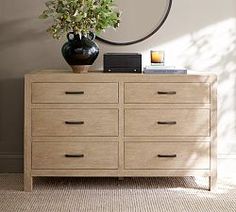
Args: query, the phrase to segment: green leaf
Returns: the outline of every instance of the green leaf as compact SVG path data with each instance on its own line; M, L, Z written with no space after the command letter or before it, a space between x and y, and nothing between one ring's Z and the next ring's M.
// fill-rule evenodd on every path
M40 19L44 19L49 18L47 17L49 16L44 13L39 16Z
M90 32L88 31L92 31L98 34L105 29L110 27L115 28L119 27L120 18L120 13L114 5L114 0L48 0L45 4L47 8L39 17L42 19L51 18L54 24L47 30L54 38L58 39L65 34L71 31L78 33L85 34Z

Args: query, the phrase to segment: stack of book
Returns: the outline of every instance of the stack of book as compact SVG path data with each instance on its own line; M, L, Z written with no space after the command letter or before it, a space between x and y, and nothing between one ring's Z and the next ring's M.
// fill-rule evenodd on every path
M177 68L173 66L147 66L143 68L145 69L144 70L143 73L148 74L187 74L187 69L185 68Z

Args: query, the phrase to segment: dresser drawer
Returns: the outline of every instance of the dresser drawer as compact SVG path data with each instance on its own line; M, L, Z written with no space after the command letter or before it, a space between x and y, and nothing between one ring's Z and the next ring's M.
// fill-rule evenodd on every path
M210 130L210 113L209 109L125 109L125 136L209 136Z
M210 98L209 95L209 84L205 83L125 83L125 103L182 103L209 103Z
M32 109L32 136L118 136L118 109Z
M118 103L118 83L32 83L32 103Z
M210 153L210 148L209 143L203 142L199 143L187 142L176 143L172 142L165 143L159 142L161 143L150 143L144 142L146 143L125 143L125 168L128 169L209 169L209 165L210 161L209 157Z
M69 142L64 143L46 142L32 142L32 168L35 169L118 169L118 143L114 142L99 142L89 143L83 142L79 143Z

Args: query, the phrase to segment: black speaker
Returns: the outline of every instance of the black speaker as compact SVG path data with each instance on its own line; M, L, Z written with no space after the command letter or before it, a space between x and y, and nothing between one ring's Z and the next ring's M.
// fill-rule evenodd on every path
M142 73L142 55L138 53L107 53L105 54L104 55L104 72L109 73Z

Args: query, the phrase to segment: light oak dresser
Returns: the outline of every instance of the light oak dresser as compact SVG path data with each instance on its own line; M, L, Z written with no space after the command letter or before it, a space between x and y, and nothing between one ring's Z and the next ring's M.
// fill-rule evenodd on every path
M209 177L209 190L215 188L217 176L217 112L216 75L201 75L194 74L182 75L114 74L95 73L75 74L68 71L45 70L25 75L25 129L24 152L24 191L32 191L33 177L42 176L108 176L112 177L145 176L202 176Z

